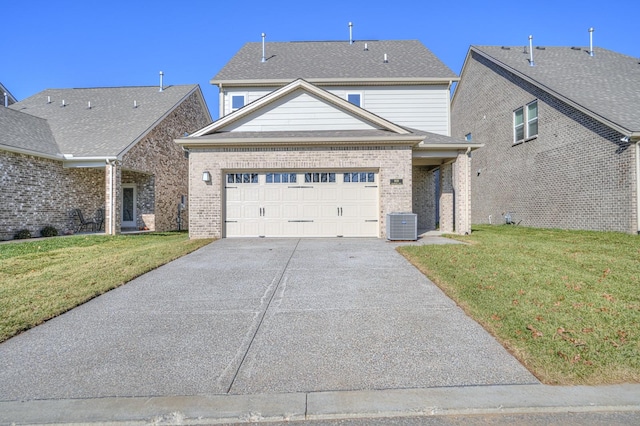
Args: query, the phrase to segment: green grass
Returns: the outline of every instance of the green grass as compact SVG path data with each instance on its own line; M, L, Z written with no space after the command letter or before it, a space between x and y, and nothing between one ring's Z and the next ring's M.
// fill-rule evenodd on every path
M481 324L542 381L549 384L599 384L640 382L640 237L617 233L549 230L507 226L476 226L471 235L453 237L470 244L460 245L402 247L398 250L438 285L472 317Z
M107 236L99 235L54 238L0 245L0 342L73 308L130 280L207 244L213 240L189 240L186 233L169 232L134 235Z

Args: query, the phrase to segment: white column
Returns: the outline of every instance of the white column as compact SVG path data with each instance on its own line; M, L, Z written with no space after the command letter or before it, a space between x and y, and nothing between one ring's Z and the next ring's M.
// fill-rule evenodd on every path
M121 212L119 187L121 187L121 170L116 161L110 161L105 168L105 233L109 235L114 235L119 234L121 229L120 226L121 221L120 218Z

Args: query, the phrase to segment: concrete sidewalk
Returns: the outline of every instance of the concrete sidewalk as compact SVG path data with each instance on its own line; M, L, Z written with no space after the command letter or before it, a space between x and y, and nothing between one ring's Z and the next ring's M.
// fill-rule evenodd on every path
M514 385L510 386L486 386L368 391L343 391L304 393L239 395L216 395L153 397L18 401L0 402L0 424L11 424L19 419L19 424L99 424L122 425L165 424L186 425L259 422L284 422L341 419L410 418L428 418L466 415L491 416L492 424L497 424L495 415L518 414L529 414L537 416L547 413L546 419L553 419L553 414L572 413L607 413L640 412L640 385L554 387L541 385Z

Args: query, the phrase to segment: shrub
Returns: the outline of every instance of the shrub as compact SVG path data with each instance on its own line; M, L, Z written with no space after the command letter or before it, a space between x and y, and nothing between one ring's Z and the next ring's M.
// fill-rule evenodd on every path
M45 226L40 232L40 233L42 237L53 237L58 236L58 232L56 228L52 226Z
M31 234L31 232L27 229L23 229L21 230L20 230L15 234L14 239L28 239L32 237Z

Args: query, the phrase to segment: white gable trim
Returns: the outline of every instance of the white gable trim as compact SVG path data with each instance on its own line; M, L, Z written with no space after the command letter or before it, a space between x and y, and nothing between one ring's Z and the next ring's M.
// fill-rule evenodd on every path
M197 137L211 134L228 126L232 123L253 113L273 102L297 90L302 90L316 97L329 103L346 112L383 129L400 134L411 134L409 131L364 109L360 108L341 98L311 84L302 79L298 79L281 88L270 93L238 110L226 115L210 125L205 127L189 136L190 137Z

